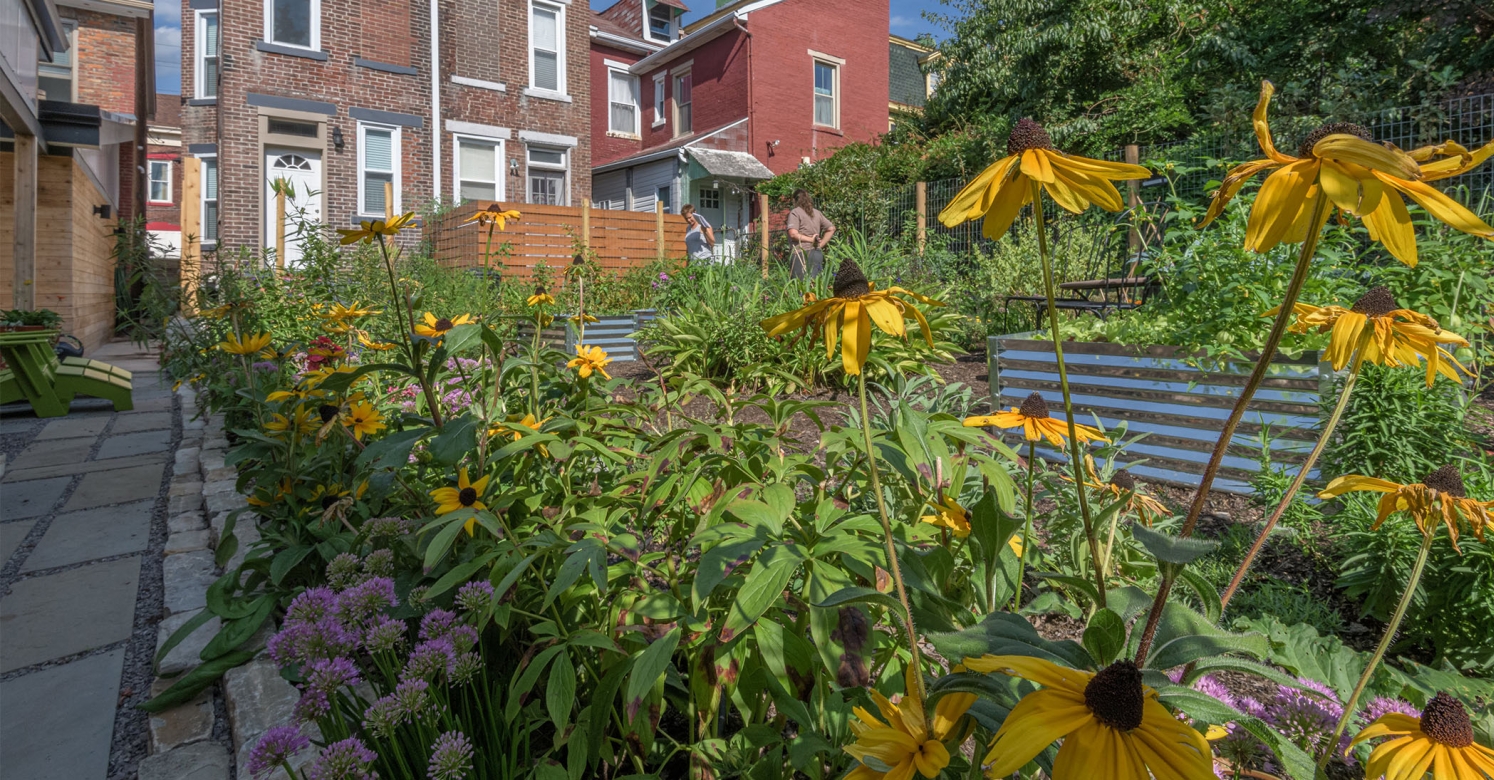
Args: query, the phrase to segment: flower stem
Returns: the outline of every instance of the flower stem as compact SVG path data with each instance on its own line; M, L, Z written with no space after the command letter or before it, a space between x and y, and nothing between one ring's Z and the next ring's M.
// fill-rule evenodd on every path
M1102 576L1108 580L1108 574L1111 563L1115 536L1120 516L1125 506L1118 507L1112 513L1102 560ZM1121 495L1120 501L1128 501L1134 497L1134 491L1127 491Z
M531 412L537 421L540 415L539 404L538 366L539 362L542 324L543 309L538 307L535 319L535 331L532 342L532 348L530 364Z
M1046 228L1041 196L1041 183L1035 179L1031 181L1035 227L1037 234L1050 327L1067 424L1070 464L1076 485L1080 486L1077 492L1086 541L1089 548L1096 579L1097 596L1096 608L1106 608L1105 584L1100 566L1100 552L1084 485L1083 464L1083 445L1077 437L1072 400L1062 348L1062 342L1055 300L1056 296L1053 270L1047 242Z
M1230 444L1235 430L1255 392L1261 384L1294 312L1294 307L1309 272L1312 259L1329 212L1329 201L1320 187L1313 205L1313 214L1309 230L1299 254L1299 258L1271 329L1254 368L1227 419L1206 466L1179 534L1181 538L1191 537L1208 499L1211 487ZM1138 647L1137 664L1144 663L1176 576L1174 571L1163 576Z
M1015 586L1012 609L1015 614L1019 609L1023 582L1025 575L1025 561L1030 546L1033 530L1033 498L1035 463L1035 442L1029 441L1027 454L1028 468L1025 490L1025 496L1024 529L1022 539L1022 551L1019 557L1019 566ZM994 603L991 610L994 611Z
M914 672L910 677L916 684L909 692L921 706L924 699L920 654L910 603L905 588L897 556L890 518L880 486L874 451L866 393L866 381L864 371L858 374L858 386L862 428L872 492L875 497L883 530L889 565L901 604L905 613L905 627L908 638L911 656L911 662Z
M1318 767L1325 767L1335 750L1336 745L1356 711L1357 703L1395 636L1412 601L1429 556L1436 529L1434 525L1430 530L1424 533L1423 541L1413 566L1404 592L1387 626L1381 639L1349 698L1345 703L1343 713L1327 743L1325 753L1319 757Z
M1262 548L1268 536L1282 517L1326 446L1343 414L1353 390L1365 356L1365 346L1373 331L1372 323L1361 337L1351 362L1345 383L1334 408L1326 422L1318 440L1296 476L1239 566L1229 585L1221 596L1221 608L1226 607L1242 583L1244 577Z

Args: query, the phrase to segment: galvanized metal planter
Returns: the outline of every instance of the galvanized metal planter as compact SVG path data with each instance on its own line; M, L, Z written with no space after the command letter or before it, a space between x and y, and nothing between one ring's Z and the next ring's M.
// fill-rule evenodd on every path
M622 315L598 316L599 322L586 324L585 345L601 347L613 362L630 362L639 359L637 343L632 335L658 317L657 310L645 309ZM578 328L566 320L571 314L557 314L554 322L540 333L544 343L569 354L574 354L580 335ZM518 328L520 339L526 341L532 337L532 325L521 321Z
M1227 363L1204 370L1183 362L1187 355L1175 347L1066 342L1063 349L1077 422L1091 423L1095 415L1108 429L1126 420L1131 433L1151 434L1126 450L1132 462L1146 460L1139 466L1126 466L1141 479L1196 486L1226 420L1253 367L1247 363ZM1250 480L1259 470L1263 431L1268 431L1272 468L1298 468L1316 441L1319 403L1324 390L1331 392L1332 367L1321 362L1317 351L1293 359L1277 356L1233 437L1213 489L1239 493L1251 493ZM1031 392L1038 392L1057 413L1063 409L1055 354L1050 340L1035 340L1032 333L988 337L992 408L1017 407ZM1062 454L1040 445L1042 456L1066 461Z

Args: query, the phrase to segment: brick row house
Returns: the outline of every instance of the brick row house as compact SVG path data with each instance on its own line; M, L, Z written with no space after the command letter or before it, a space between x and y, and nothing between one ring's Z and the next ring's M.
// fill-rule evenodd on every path
M146 123L155 110L153 8L149 0L0 0L0 302L0 308L51 309L63 316L62 328L93 349L109 338L115 325L115 274L113 252L116 229L144 213L146 183L143 174Z
M179 261L181 246L181 198L183 191L183 155L180 120L181 100L177 94L157 94L157 111L148 124L145 172L146 183L147 221L146 226L153 253L169 261Z
M651 211L661 202L670 213L686 202L694 205L717 229L719 251L730 254L755 217L754 183L826 157L848 142L873 141L889 128L889 8L880 0L736 0L682 29L677 20L684 7L675 0L620 0L593 18L592 53L592 198L597 207Z
M416 208L432 200L489 199L568 205L590 197L588 10L564 0L431 0L422 4L390 0L269 0L260 2L183 1L183 100L181 124L186 191L196 202L183 208L182 231L206 248L274 247L277 180L288 183L287 211L339 227ZM301 247L289 236L285 261L296 262Z

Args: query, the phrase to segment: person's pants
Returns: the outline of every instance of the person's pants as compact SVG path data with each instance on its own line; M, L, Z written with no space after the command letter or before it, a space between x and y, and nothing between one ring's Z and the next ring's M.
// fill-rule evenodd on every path
M822 251L818 249L804 249L797 247L792 250L790 268L792 277L796 279L818 276L822 272L824 259Z

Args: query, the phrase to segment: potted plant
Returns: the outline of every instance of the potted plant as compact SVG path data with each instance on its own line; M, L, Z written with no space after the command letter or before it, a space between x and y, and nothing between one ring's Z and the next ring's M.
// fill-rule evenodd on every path
M55 330L59 328L62 320L61 315L54 311L48 309L30 310L12 309L0 313L0 331L15 332L50 330Z

